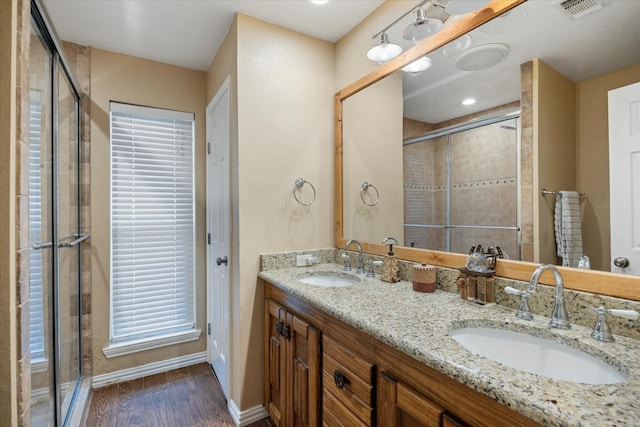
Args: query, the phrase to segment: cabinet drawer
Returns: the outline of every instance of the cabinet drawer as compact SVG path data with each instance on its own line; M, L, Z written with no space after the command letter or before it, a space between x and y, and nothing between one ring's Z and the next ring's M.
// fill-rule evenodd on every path
M327 355L334 359L339 365L348 369L354 374L367 384L372 385L374 381L374 365L363 359L325 335L323 338L323 355Z
M367 427L371 425L370 421L366 423L359 418L346 406L325 388L323 391L323 426L332 427Z
M348 368L343 365L341 365L330 356L324 354L323 359L323 375L322 382L323 386L346 404L353 406L362 406L371 407L373 403L373 387L361 379ZM336 384L335 373L341 374L344 378L345 385L341 388Z
M333 425L333 416L344 425L353 425L347 417L356 418L365 425L372 425L374 417L375 397L374 383L375 365L371 364L329 338L325 337L323 341L323 369L322 378L325 411L329 413L324 421L327 425ZM333 409L327 410L328 405L333 405Z

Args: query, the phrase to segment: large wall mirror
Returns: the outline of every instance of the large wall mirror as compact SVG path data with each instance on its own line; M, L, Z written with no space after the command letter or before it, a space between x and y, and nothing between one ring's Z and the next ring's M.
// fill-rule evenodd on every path
M402 41L403 30L416 18L412 13L386 31L390 41L400 44L406 52L341 90L336 97L336 246L342 246L347 239L359 239L368 253L385 254L381 241L391 235L403 244L395 253L407 259L451 267L461 267L471 245L500 246L511 260L499 262L498 275L527 281L537 263L558 263L554 229L555 191L574 190L581 193L580 204L584 253L590 257L592 271L566 267L561 270L570 288L640 300L640 279L611 268L609 188L607 91L640 81L640 29L633 18L640 15L640 2L600 1L594 10L572 15L553 1L504 1L491 1L484 9L462 16L447 16L443 30L413 47L412 42ZM414 75L400 69L425 54L431 61L431 68ZM461 104L467 97L477 100L472 106ZM388 18L389 23L397 18L397 7Z

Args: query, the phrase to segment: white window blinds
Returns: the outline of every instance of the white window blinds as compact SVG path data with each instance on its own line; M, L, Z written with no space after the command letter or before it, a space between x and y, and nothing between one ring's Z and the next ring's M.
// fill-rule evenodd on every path
M115 103L110 106L111 141L111 343L117 343L154 337L195 329L194 264L194 114Z
M43 170L51 172L46 166L46 158L43 159L41 139L50 137L42 132L42 116L41 93L35 90L30 90L30 105L29 116L30 122L29 145L29 225L30 241L31 245L43 243L43 221L47 221L43 216L43 197L47 197L43 192L43 181L45 177ZM40 362L45 359L44 302L45 297L44 288L44 262L43 251L52 251L48 248L30 250L29 271L30 309L30 350L32 363Z

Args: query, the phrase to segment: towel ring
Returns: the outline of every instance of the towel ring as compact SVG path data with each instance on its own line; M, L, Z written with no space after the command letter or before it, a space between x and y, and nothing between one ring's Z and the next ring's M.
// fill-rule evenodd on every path
M293 190L293 195L296 201L300 204L304 206L309 206L315 202L316 196L316 191L314 186L309 182L302 178L298 178L295 180L295 184ZM305 184L309 185L313 191L313 197L311 201L307 203L304 202L299 199L298 198L296 194L296 189L301 189Z
M365 205L372 207L377 205L379 201L379 192L377 188L372 184L371 184L366 181L362 183L361 187L361 191L360 195L362 200ZM367 202L364 197L364 193L368 191L369 187L374 189L376 193L376 197L375 202L371 203Z

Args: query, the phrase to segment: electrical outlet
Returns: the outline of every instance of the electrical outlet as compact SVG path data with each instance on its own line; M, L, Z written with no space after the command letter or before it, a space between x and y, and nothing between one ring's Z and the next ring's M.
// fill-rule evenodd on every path
M305 254L301 255L297 255L296 260L296 266L299 267L303 266L307 266L309 265L307 262L308 258L312 255L308 254Z

